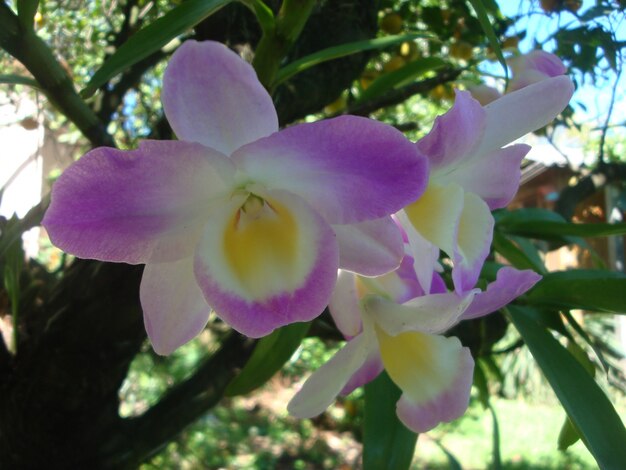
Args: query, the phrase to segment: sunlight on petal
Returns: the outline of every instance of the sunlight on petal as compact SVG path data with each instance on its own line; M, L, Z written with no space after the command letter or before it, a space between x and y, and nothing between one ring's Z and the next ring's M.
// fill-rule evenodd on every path
M407 394L403 394L397 404L396 410L399 419L410 429L417 433L424 433L436 427L439 423L452 421L462 416L468 407L473 379L474 361L468 348L462 347L456 338L440 338L447 342L446 350L451 362L455 362L457 366L455 375L450 385L444 388L431 399L426 401L416 402ZM425 381L431 377L423 377Z
M443 333L456 324L479 290L474 289L464 293L462 296L454 292L448 292L417 297L400 305L386 298L376 295L368 296L362 303L366 317L372 318L378 325L380 329L393 336L410 331L418 331L426 333Z
M489 253L490 246L493 235L494 220L487 204L478 196L472 193L465 193L463 210L459 222L457 251L454 257L455 268L453 272L453 279L457 290L465 291L474 287L485 259Z
M462 372L464 364L460 354L463 349L459 339L454 337L448 338L442 336L413 332L403 333L397 336L390 336L381 329L376 327L376 333L380 348L382 360L386 370L391 378L403 392L407 399L414 404L425 404L432 401L448 390L455 384L457 376Z
M408 332L393 336L388 335L383 329L377 327L376 332L382 358L386 370L391 378L413 402L422 402L430 400L451 384L457 365L454 357L446 354L440 354L441 350L445 350L445 337L415 332Z
M456 241L458 223L463 207L463 189L455 184L441 186L430 184L421 198L404 208L405 213L413 226L426 240L435 245L451 256L454 252Z

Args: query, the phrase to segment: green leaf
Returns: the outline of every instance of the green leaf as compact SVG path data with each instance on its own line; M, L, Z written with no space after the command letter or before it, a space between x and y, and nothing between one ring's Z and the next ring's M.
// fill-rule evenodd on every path
M170 41L188 30L233 0L187 0L133 35L111 55L96 72L88 84L81 92L82 97L88 97L94 94L97 89L112 78L161 48Z
M560 431L557 442L557 446L560 451L564 451L580 439L580 435L577 430L568 416L566 416Z
M433 441L445 455L448 460L448 470L463 470L463 469L457 458L442 444L440 440L436 439L432 439Z
M498 60L503 67L507 83L508 83L508 68L497 37L490 21L487 10L484 5L482 0L468 0L472 6L476 14L476 16Z
M278 71L272 86L274 87L297 74L321 63L353 54L369 50L380 49L392 46L405 41L409 41L418 38L430 38L433 36L423 33L390 36L353 42L327 48L304 57L290 63Z
M380 95L389 90L406 84L414 80L418 77L429 71L435 70L444 66L446 62L441 59L436 57L428 57L412 61L399 69L381 76L374 81L370 85L359 97L357 103L371 99Z
M593 224L577 224L569 223L559 214L553 211L542 209L533 208L531 209L520 209L512 211L502 210L494 212L497 230L503 233L524 236L564 244L576 244L589 251L597 265L604 268L604 263L593 248L581 237L587 237L604 236L624 233L626 229L626 224L607 224L603 223Z
M252 10L256 17L262 29L266 33L273 30L276 24L275 17L273 12L263 1L259 0L242 0L244 4L248 6Z
M599 223L587 224L571 223L551 221L534 221L530 220L521 222L508 224L502 228L508 233L527 237L545 239L554 236L567 236L596 237L626 234L626 223Z
M229 397L246 394L261 386L271 378L289 359L300 345L310 326L309 322L303 323L294 323L276 330L269 335L259 340L252 355L238 376L233 379L227 387L224 394Z
M514 324L523 338L571 420L580 432L584 442L602 469L622 469L626 460L626 430L613 406L604 393L582 365L545 329L535 322L528 313L528 308L511 305L509 309Z
M528 311L528 315L532 317L533 320L541 325L554 331L566 337L571 340L573 340L570 333L565 327L563 320L559 311L551 310L547 310L543 308L533 308Z
M626 276L622 273L599 270L573 270L559 272L547 273L543 278L527 295L528 302L539 305L545 305L559 308L576 309L582 309L605 312L626 313Z
M29 77L22 76L13 74L2 74L0 77L0 83L9 84L13 84L24 85L32 87L37 89L41 89L41 87L37 81Z
M607 375L609 372L609 366L607 362L601 349L595 345L587 333L578 323L574 318L570 312L566 310L562 312L564 317L567 319L568 323L574 330L579 335L583 338L583 339L593 350L601 364Z
M532 247L522 242L517 245L498 231L494 231L493 242L494 249L511 263L516 268L521 270L526 269L531 269L540 273L545 273L546 269L536 251L532 252Z
M498 210L494 212L494 216L498 228L507 227L513 224L526 222L530 223L534 223L546 221L561 222L567 222L560 214L550 210L537 208L525 208L511 211L509 210Z
M384 370L377 379L365 385L365 407L363 449L363 470L400 470L409 469L415 450L417 435L405 427L396 416L396 404L402 393Z

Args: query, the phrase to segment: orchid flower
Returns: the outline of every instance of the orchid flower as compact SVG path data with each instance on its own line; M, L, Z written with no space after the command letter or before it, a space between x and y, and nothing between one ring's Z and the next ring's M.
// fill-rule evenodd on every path
M557 77L566 73L567 68L563 63L560 58L553 54L540 50L534 50L528 53L512 57L507 60L513 76L508 85L507 92L511 92L552 77Z
M505 93L510 93L529 85L553 77L566 74L567 68L560 59L556 55L540 50L534 50L526 54L516 55L507 59L507 63L512 72L512 76ZM496 88L483 84L479 84L468 87L468 90L479 103L484 106L501 97L502 95Z
M532 271L520 271L505 266L498 271L497 278L484 293L475 288L460 296L454 292L447 292L442 279L435 273L430 294L424 296L412 267L413 262L408 255L397 271L375 278L366 278L344 271L340 273L337 286L329 307L338 328L348 339L347 343L326 363L311 375L287 407L291 414L301 418L316 416L324 411L339 394L346 394L376 378L384 368L402 393L396 408L398 418L411 430L418 433L429 431L440 423L451 421L461 416L467 408L472 384L474 362L468 348L462 346L457 337L447 337L440 335L463 319L476 318L497 310L532 287L541 277Z
M492 240L494 221L490 211L507 205L517 191L521 174L520 163L531 147L523 144L506 145L522 136L547 124L565 108L573 93L573 85L569 77L560 76L546 79L506 95L483 107L467 92L458 91L454 105L447 113L437 118L430 133L415 144L429 160L431 173L427 189L421 198L407 206L397 215L408 235L419 281L426 292L430 291L432 272L436 269L440 249L449 256L453 264L452 278L456 291L460 293L471 289L475 284Z
M123 151L105 147L92 150L66 170L53 187L52 202L42 222L55 246L79 257L146 265L139 290L147 333L157 354L168 354L203 330L211 310L235 329L251 337L260 337L287 323L311 320L322 312L331 297L339 266L372 276L397 268L403 254L402 239L390 215L422 194L427 180L427 162L404 136L392 127L364 118L348 116L278 130L278 119L270 96L260 84L252 67L220 43L186 41L173 55L165 73L162 95L164 111L179 141L142 141L137 150Z

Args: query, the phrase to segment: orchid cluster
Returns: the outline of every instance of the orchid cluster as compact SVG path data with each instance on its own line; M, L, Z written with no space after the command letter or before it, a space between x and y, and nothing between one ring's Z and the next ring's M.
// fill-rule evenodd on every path
M484 107L467 92L459 91L452 110L437 119L431 132L415 144L396 129L371 119L347 116L280 129L272 101L250 65L220 43L187 41L174 54L164 75L162 98L165 114L179 141L143 141L136 150L95 148L68 168L53 187L52 201L43 222L54 245L78 257L145 265L140 291L146 330L156 353L167 355L200 333L212 312L240 333L257 339L289 323L311 321L327 307L347 343L330 361L312 374L287 407L292 414L307 418L323 412L340 392L345 394L374 379L384 368L403 393L397 405L398 418L412 431L423 432L461 415L467 408L473 373L473 357L457 338L442 335L458 322L492 313L529 289L540 277L533 272L504 267L484 292L475 287L490 248L494 222L491 211L508 205L519 185L521 160L530 148L523 144L504 146L551 121L567 104L574 90L571 80L557 72L532 80ZM450 289L442 278L441 251L452 269Z

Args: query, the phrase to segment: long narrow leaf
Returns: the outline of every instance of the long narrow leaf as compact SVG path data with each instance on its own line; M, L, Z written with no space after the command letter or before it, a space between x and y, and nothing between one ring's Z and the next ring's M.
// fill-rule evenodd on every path
M531 290L527 297L528 301L537 305L542 305L560 308L581 309L604 312L626 313L626 276L622 273L599 270L574 270L549 273Z
M468 0L475 11L478 20L498 60L503 67L506 79L508 83L508 68L497 37L489 18L487 10L484 5L482 0Z
M601 349L595 345L585 330L580 326L576 320L569 311L564 311L563 316L567 319L568 323L574 330L577 334L581 336L586 343L592 348L597 357L606 373L607 375L609 372L609 366L607 362Z
M432 38L431 35L420 33L415 34L399 35L353 42L327 48L304 57L288 64L277 72L273 85L274 87L301 72L321 63L353 54L365 51L389 47L405 41L409 41L418 38Z
M409 468L414 454L417 439L417 435L406 428L398 419L396 413L396 403L402 393L392 381L384 370L379 377L365 386L365 408L363 450L363 470L404 470Z
M416 79L425 73L442 67L446 64L442 59L435 57L428 57L415 60L392 72L383 75L376 79L359 97L357 103L365 101L376 97L391 89L395 88Z
M585 369L552 335L532 319L527 308L511 305L509 308L513 322L517 328L573 423L580 432L585 443L601 468L606 469L623 469L626 462L626 429L615 409L604 393Z
M289 359L298 347L308 331L311 323L294 323L274 331L273 333L259 340L252 355L238 376L234 378L225 390L225 396L233 396L247 394L267 382Z
M546 272L545 267L538 256L531 252L528 246L521 247L515 244L508 238L503 235L498 231L494 231L493 246L495 250L505 258L516 268L521 270L526 269L532 269L542 274Z
M614 223L616 224L602 223L585 224L577 223L568 223L544 221L526 221L517 223L511 223L502 227L506 232L527 237L538 238L544 238L547 236L570 236L593 237L620 235L626 234L626 223Z
M462 466L456 457L442 444L440 440L436 439L432 439L433 441L439 448L444 454L448 460L448 470L463 470Z
M82 97L89 97L101 86L115 76L159 49L178 36L191 28L233 0L187 0L133 35L110 57L103 64L96 72L88 84L81 92Z

